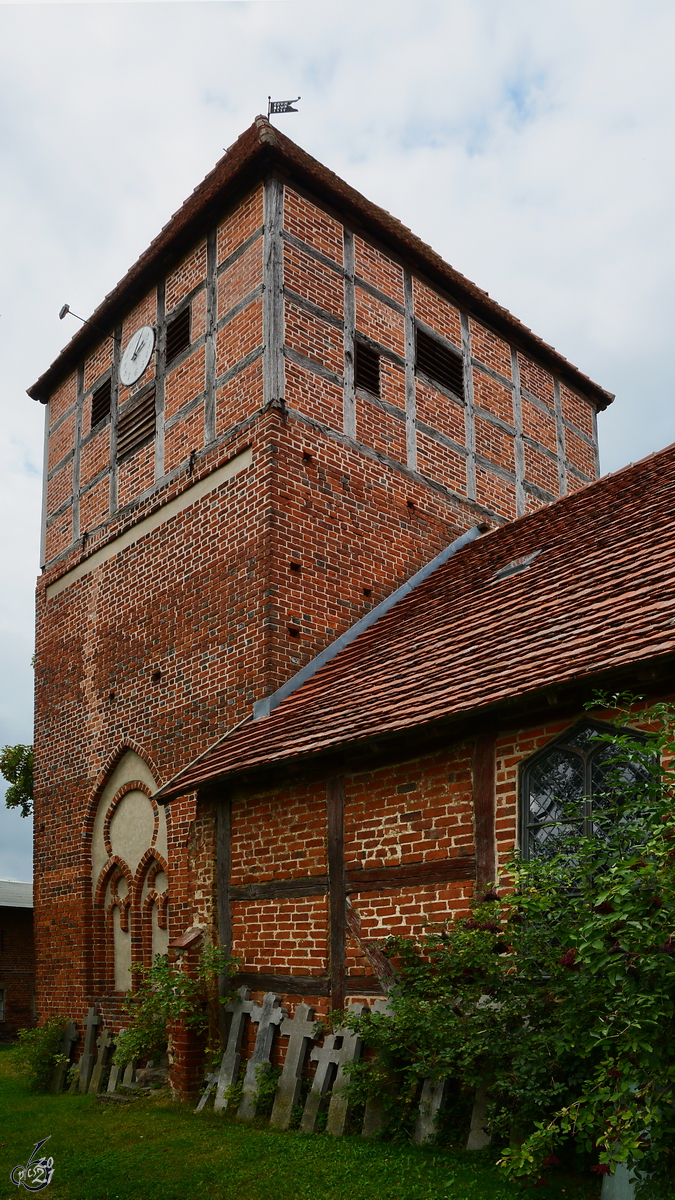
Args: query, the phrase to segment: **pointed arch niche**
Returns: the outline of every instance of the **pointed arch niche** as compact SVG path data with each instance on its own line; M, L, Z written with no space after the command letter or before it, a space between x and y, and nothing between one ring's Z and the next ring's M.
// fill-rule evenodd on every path
M169 871L166 811L151 799L158 784L144 759L131 748L123 753L101 791L94 819L92 842L92 892L94 915L94 951L96 989L105 994L128 991L132 984L131 964L140 962L150 966L156 954L166 954L168 946Z

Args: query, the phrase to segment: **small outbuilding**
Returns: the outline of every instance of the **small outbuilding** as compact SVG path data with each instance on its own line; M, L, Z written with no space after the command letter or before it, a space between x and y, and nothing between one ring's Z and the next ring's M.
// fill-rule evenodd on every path
M35 973L33 917L33 888L31 883L9 880L0 880L0 1043L13 1040L20 1028L31 1026L35 1023L34 981Z

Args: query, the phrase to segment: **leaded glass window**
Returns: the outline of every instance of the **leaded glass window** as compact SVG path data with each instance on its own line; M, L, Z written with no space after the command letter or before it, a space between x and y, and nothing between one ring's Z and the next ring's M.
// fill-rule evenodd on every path
M648 777L647 769L635 763L617 761L617 751L614 746L598 739L598 733L616 732L614 727L591 722L584 722L575 726L535 755L525 764L522 773L521 829L520 836L521 852L524 858L549 857L556 853L562 841L572 833L601 835L601 829L593 816L613 806L613 788L618 781L623 785L634 781L637 786ZM638 741L643 740L640 734L632 730L622 730Z

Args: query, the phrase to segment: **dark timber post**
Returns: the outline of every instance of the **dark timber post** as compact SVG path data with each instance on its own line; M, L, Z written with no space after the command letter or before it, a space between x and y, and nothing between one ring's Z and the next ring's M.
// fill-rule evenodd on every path
M344 796L342 778L334 778L327 782L327 823L329 894L331 1007L335 1010L342 1010L345 1004L346 970L345 948L346 926L346 897L344 863Z
M231 800L228 795L217 803L216 816L216 883L218 936L221 950L227 954L231 954L232 946L231 908L230 903L231 859ZM219 977L219 997L225 996L229 990L229 977L224 974ZM220 1004L219 1022L222 1033L225 1020L225 1009Z
M476 737L473 765L473 786L476 856L476 878L478 887L482 888L496 879L495 798L495 754L496 736L494 731L486 731Z

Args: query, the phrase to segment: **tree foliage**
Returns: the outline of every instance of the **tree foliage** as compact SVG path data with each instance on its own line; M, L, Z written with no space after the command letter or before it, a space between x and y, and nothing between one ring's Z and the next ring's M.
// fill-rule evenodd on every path
M128 993L124 1008L128 1016L127 1028L118 1036L114 1057L114 1063L122 1064L144 1058L151 1058L165 1049L170 1025L179 1021L201 1034L209 1028L209 1001L213 1001L216 981L231 970L234 961L216 947L208 946L202 951L196 971L192 974L179 963L170 963L166 955L156 955L153 965L133 964L131 969L138 981L135 989Z
M0 750L0 773L10 785L7 789L5 797L5 803L8 808L20 808L22 817L31 816L33 809L33 747L29 745L18 744L13 746L7 745Z
M621 1161L636 1170L638 1195L671 1195L675 1118L675 772L673 768L675 709L662 703L636 714L628 697L603 698L615 715L616 732L598 735L613 747L613 765L603 784L605 791L594 815L595 834L584 836L571 828L558 839L551 857L523 863L515 854L510 864L511 890L500 898L493 889L477 901L469 916L430 929L419 939L390 939L386 947L401 980L390 996L390 1016L375 1014L351 1020L378 1054L374 1064L362 1063L353 1073L352 1090L361 1097L378 1091L389 1100L392 1121L410 1105L422 1078L449 1077L467 1089L489 1080L489 1123L493 1138L502 1144L501 1167L510 1178L531 1184L572 1145L595 1160L591 1170L609 1175ZM637 716L649 724L648 736L640 742L619 727ZM398 1095L391 1093L392 1072L399 1080Z

